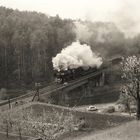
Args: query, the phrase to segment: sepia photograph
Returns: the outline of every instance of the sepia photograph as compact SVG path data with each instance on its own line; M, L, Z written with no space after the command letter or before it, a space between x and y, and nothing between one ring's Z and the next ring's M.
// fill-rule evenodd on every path
M140 140L140 46L140 0L0 0L0 140Z

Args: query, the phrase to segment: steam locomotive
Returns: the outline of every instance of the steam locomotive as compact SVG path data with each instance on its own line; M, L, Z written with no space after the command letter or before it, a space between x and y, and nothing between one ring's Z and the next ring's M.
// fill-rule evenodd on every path
M90 67L87 69L85 69L81 67L80 67L76 69L73 69L63 70L59 71L55 70L54 72L55 82L57 83L61 83L62 84L68 82L72 80L74 80L83 76L87 75L96 71L97 71L97 67L92 68Z
M113 65L119 64L122 60L122 57L117 57L110 60L102 62L104 63L99 67L101 68L93 67L94 68L89 67L88 69L83 69L85 68L80 67L76 69L61 70L59 71L55 70L54 72L55 82L58 83L62 84L70 81L73 80L77 79L83 76L85 76L94 72L95 72L100 69L101 71L101 69L105 69L112 66Z

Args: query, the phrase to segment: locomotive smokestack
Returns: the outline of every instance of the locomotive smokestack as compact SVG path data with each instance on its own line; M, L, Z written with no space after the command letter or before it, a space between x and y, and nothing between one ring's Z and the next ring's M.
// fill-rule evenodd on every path
M87 68L91 67L95 67L99 68L101 66L102 62L102 58L100 57L91 50L90 46L89 46L85 44L81 45L79 42L79 41L75 42L74 42L69 46L65 48L60 52L62 53L57 54L52 60L54 69L59 71L61 70L74 69L80 67Z

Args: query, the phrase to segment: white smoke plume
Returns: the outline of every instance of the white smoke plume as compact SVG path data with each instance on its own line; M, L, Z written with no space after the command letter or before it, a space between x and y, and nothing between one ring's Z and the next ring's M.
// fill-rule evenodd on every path
M78 22L74 22L76 29L75 27L76 39L81 41L82 42L90 43L91 40L94 41L98 42L103 43L106 41L107 41L107 37L111 36L109 35L115 33L121 33L121 32L114 23L108 22L95 22L91 23L76 21ZM118 40L117 36L113 35L115 36L112 36L108 39L111 41L111 39L114 40Z
M85 26L85 24L78 21L74 22L74 23L76 27L75 30L77 40L81 40L85 42L88 42L91 36L92 36L92 32L90 30L87 26L86 24Z
M80 67L87 68L91 67L95 67L99 68L101 66L102 62L102 58L100 57L91 50L90 46L89 46L85 44L81 44L77 41L78 42L74 42L69 46L65 48L60 52L62 53L57 54L52 60L54 69L59 71L61 70L74 69Z

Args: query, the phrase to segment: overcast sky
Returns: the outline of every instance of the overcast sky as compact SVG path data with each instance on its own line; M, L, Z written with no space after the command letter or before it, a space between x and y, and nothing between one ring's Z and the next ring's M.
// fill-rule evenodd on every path
M99 21L112 21L117 23L123 30L128 31L126 30L131 30L131 32L135 32L140 31L140 0L0 0L0 4L1 6L5 6L11 8L22 10L36 11L45 13L54 17L57 13L60 17L64 18L80 19L79 18L86 20Z
M126 4L128 5L137 6L140 4L139 0L0 0L0 4L4 6L16 9L16 8L20 10L26 10L37 11L45 13L53 16L57 14L64 18L80 18L84 19L93 18L93 20L110 20L112 17L114 15L122 9Z

